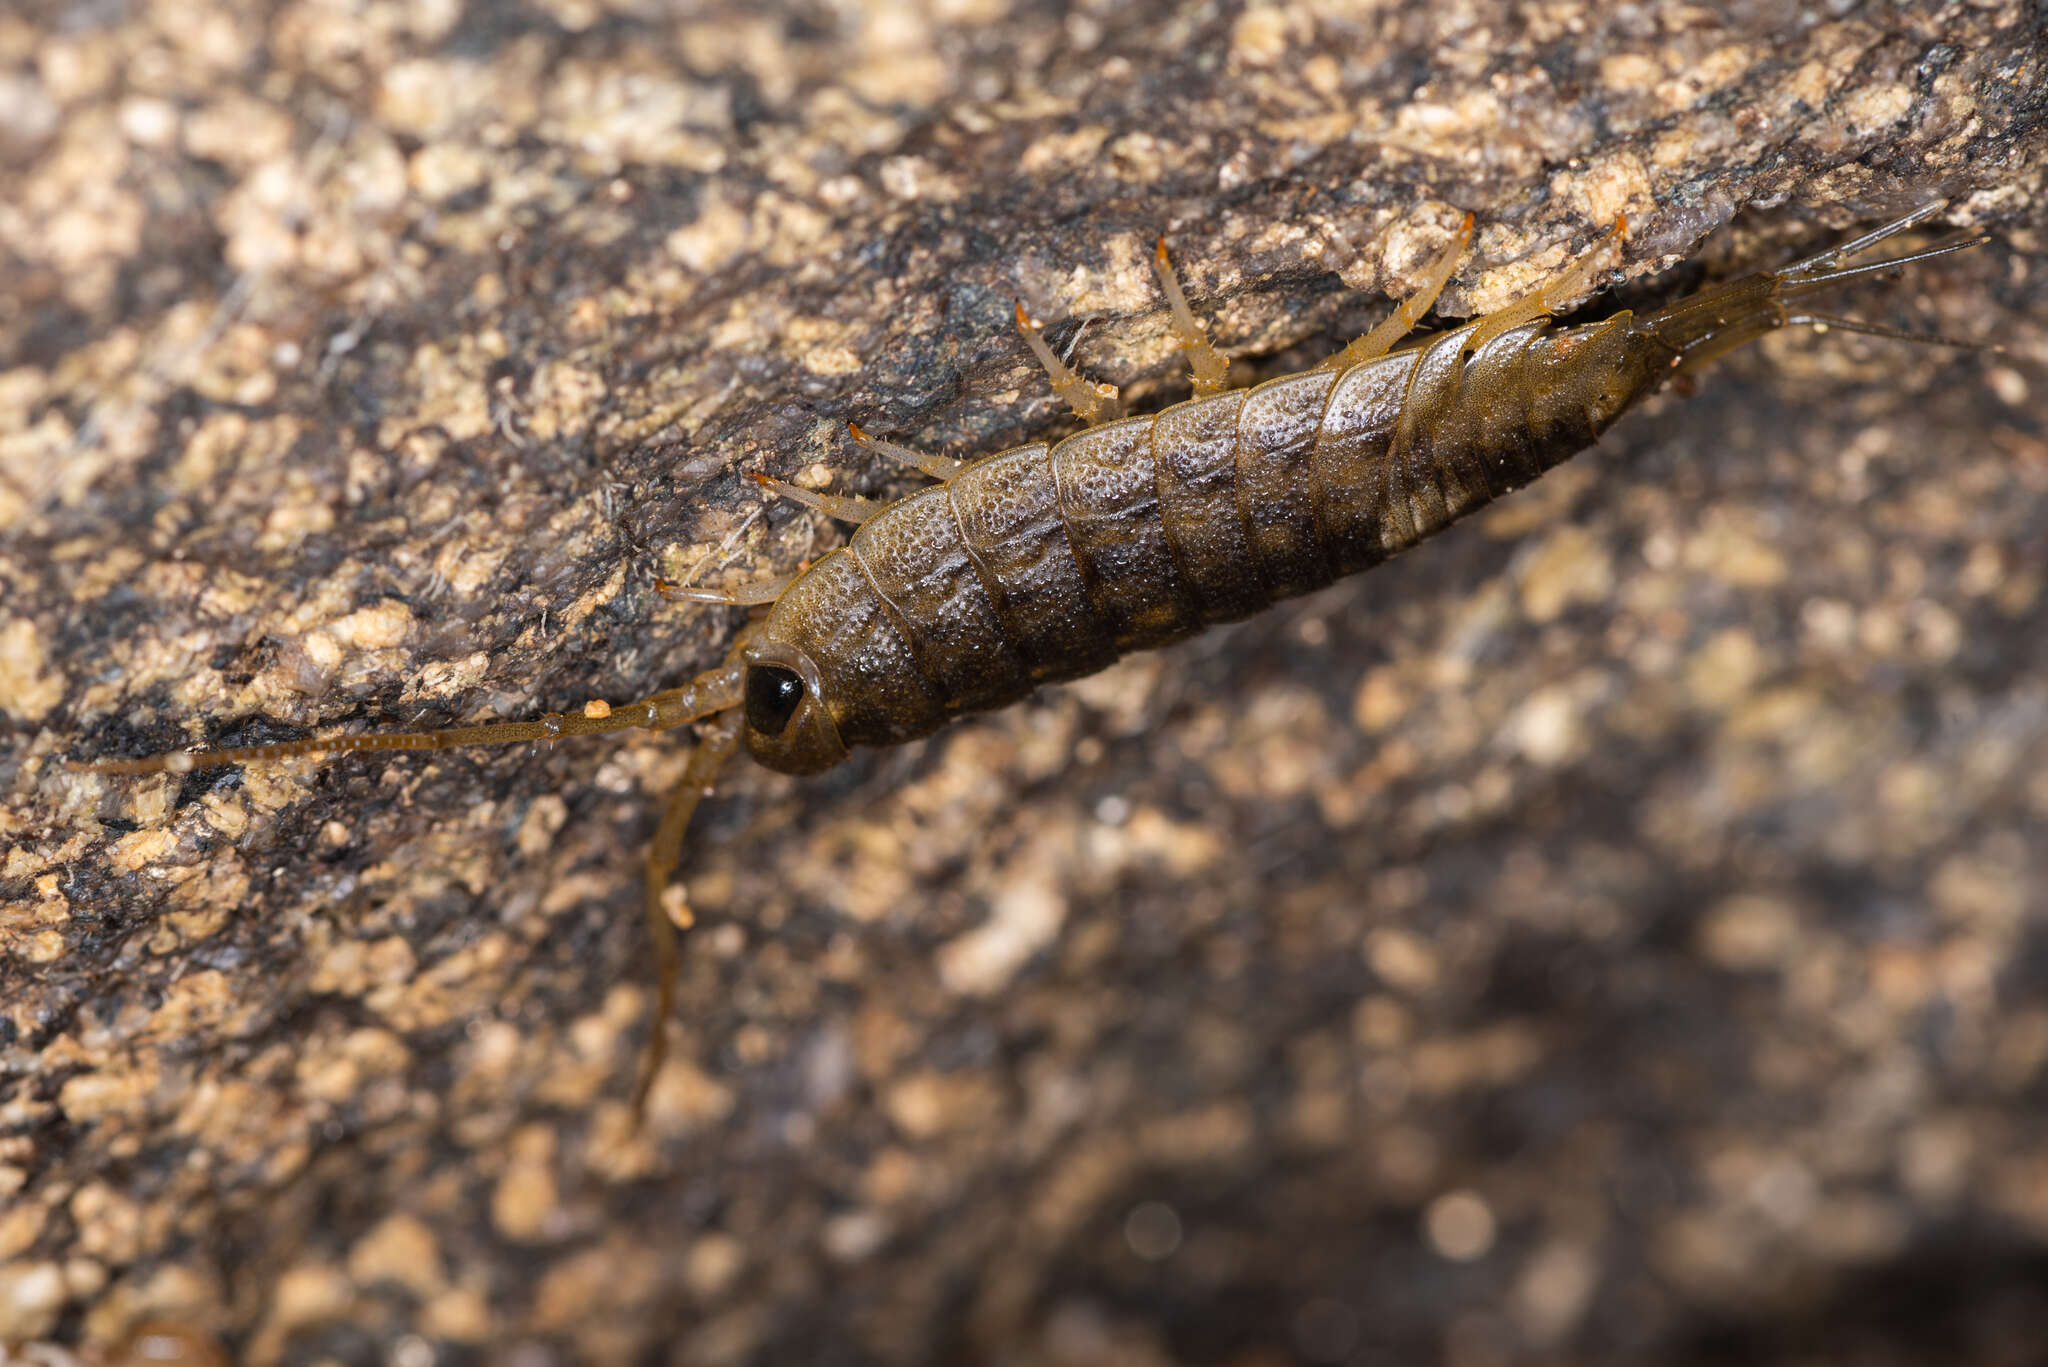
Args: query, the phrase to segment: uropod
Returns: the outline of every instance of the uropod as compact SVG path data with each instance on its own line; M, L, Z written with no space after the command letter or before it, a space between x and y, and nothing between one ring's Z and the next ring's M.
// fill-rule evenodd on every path
M1878 261L1850 264L1850 258L1938 214L1937 201L1815 256L1704 288L1653 311L1560 328L1551 314L1584 291L1626 232L1625 220L1543 286L1470 324L1403 342L1452 274L1474 230L1471 214L1391 317L1318 366L1237 391L1183 296L1160 241L1154 265L1193 376L1193 397L1147 416L1121 417L1113 388L1083 381L1054 354L1020 305L1016 324L1059 394L1088 426L1059 442L1034 442L965 462L929 455L851 429L862 446L931 475L936 482L891 502L813 493L754 475L768 490L857 525L850 540L793 574L728 593L661 586L673 596L765 609L741 630L721 664L676 687L619 706L593 702L580 713L422 731L359 734L86 761L80 767L106 774L141 774L314 755L504 744L697 723L700 739L654 833L645 867L645 915L657 955L657 1009L634 1095L637 1113L660 1066L680 955L664 896L695 809L737 747L772 769L806 775L835 767L856 747L894 745L931 734L956 716L1007 706L1043 685L1091 674L1129 652L1162 646L1369 568L1531 480L1592 444L1621 414L1670 381L1778 328L1811 324L1909 341L1969 345L1813 311L1810 296L1842 281L1966 249L1987 239L1972 234Z

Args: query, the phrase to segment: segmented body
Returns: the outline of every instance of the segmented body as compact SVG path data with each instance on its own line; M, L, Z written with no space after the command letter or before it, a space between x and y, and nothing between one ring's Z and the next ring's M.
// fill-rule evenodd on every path
M582 713L418 732L365 734L92 762L98 772L137 773L303 755L499 744L699 722L701 739L650 843L645 902L658 965L657 1022L667 1019L676 977L675 925L689 918L663 901L692 814L725 760L742 742L758 762L791 773L817 772L843 760L851 747L910 741L962 714L1004 706L1042 684L1088 674L1129 651L1160 646L1373 566L1584 449L1627 409L1675 375L1786 325L1806 323L1901 336L1855 320L1793 310L1791 303L1840 280L1976 245L1977 236L1866 266L1842 267L1843 258L1933 216L1938 202L1801 263L1715 285L1651 313L1558 330L1548 314L1592 279L1591 254L1539 290L1472 324L1393 350L1443 285L1473 231L1470 214L1416 296L1324 366L1236 392L1223 389L1224 362L1190 314L1160 246L1158 273L1193 370L1197 397L1150 416L1102 422L1055 444L1026 444L965 465L854 435L942 481L885 506L767 485L861 524L848 543L784 583L685 595L770 608L740 634L724 664L674 688L616 707L592 703ZM1080 382L1052 353L1019 309L1026 341L1079 414L1094 423L1106 410L1105 388ZM661 1030L652 1031L635 1103L643 1104L663 1051Z
M957 714L1004 706L1045 683L1089 674L1126 652L1163 645L1373 566L1588 446L1623 409L1663 379L1680 350L1626 316L1561 334L1543 320L1508 329L1468 353L1477 324L1347 368L1310 370L1087 429L1057 443L1020 446L970 464L951 480L891 503L785 589L748 649L749 659L772 662L782 646L802 651L818 666L820 692L845 745L886 745L929 733Z

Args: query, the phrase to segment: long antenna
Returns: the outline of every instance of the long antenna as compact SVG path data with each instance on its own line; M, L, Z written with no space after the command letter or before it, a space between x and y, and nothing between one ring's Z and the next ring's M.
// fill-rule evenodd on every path
M84 771L111 774L182 773L201 768L307 755L328 756L365 751L430 750L527 742L637 728L661 731L740 705L744 667L734 661L681 687L653 694L635 702L614 707L601 702L588 703L580 714L548 714L536 721L493 723L416 732L375 732L353 735L317 737L252 746L185 750L140 757L73 762Z

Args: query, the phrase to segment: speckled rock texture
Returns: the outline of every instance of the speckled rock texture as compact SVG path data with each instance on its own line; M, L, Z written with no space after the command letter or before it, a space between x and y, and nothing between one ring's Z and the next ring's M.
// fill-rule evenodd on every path
M2024 0L1819 4L1452 0L1165 5L973 0L665 5L644 0L16 0L0 22L0 1341L49 1360L112 1361L138 1322L175 1326L247 1364L1421 1364L2030 1364L2048 1334L2048 33ZM1439 312L1468 317L1540 281L1626 212L1631 236L1595 313L1772 263L1939 196L1991 246L1843 291L1845 312L2006 345L2001 355L1781 334L1637 413L1577 462L1374 574L912 746L800 782L737 766L695 831L683 880L698 923L647 1131L626 1106L652 1003L638 864L687 735L111 779L64 760L565 709L667 687L719 658L742 614L663 602L658 577L733 585L786 571L843 535L802 508L764 506L748 472L884 496L914 487L845 439L847 420L956 456L1072 430L1009 324L1020 297L1085 368L1153 406L1187 392L1145 256L1168 233L1191 296L1246 380L1312 365L1407 291L1467 208L1480 226Z

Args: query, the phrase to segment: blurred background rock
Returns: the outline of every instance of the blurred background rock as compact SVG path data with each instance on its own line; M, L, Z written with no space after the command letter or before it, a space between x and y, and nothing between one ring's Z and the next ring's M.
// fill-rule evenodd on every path
M209 1333L247 1363L990 1362L1065 1364L2034 1363L2048 1337L2048 662L2043 20L2030 4L1029 3L707 4L354 0L15 0L0 30L0 1339L98 1350L147 1321ZM840 534L788 505L763 512L748 470L869 494L911 487L844 439L846 420L958 456L1070 428L1008 322L1021 297L1088 370L1153 405L1186 392L1145 254L1162 231L1239 379L1306 366L1376 319L1470 208L1480 230L1440 309L1461 318L1526 290L1626 211L1632 234L1603 311L1774 262L1940 196L1994 245L1845 292L1845 312L2007 345L2002 357L1807 334L1774 338L1631 418L1578 462L1379 572L920 744L802 783L739 767L696 829L684 882L698 921L649 1134L624 1108L651 1001L638 864L684 737L106 780L61 760L368 725L527 715L666 687L718 657L738 615L662 604L657 576L731 584L784 571Z

